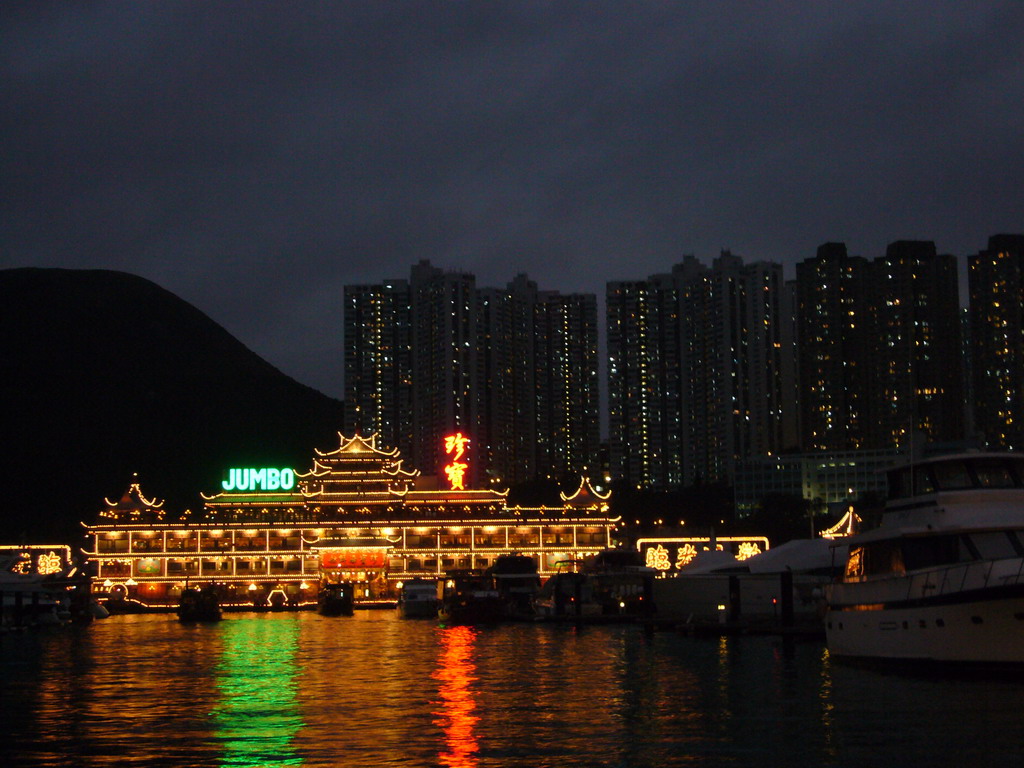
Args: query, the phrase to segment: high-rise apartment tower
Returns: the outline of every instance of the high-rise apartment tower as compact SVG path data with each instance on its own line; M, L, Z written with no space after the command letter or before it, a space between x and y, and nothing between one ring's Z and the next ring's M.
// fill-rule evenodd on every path
M781 316L786 294L781 265L764 262L744 264L741 258L725 251L714 261L710 269L689 255L668 274L654 275L643 281L616 281L607 285L610 463L613 476L637 487L672 488L702 480L731 479L736 459L779 451L784 441L784 420L795 416L785 383L783 358L792 350Z
M968 260L969 314L970 320L974 423L990 446L1024 451L1024 235L995 235L989 239L988 248Z
M541 290L523 274L503 289L477 288L473 274L443 271L424 261L414 266L409 281L388 281L379 286L346 286L345 300L346 422L365 434L376 431L385 445L400 447L412 465L426 474L437 474L449 460L442 438L459 431L471 440L467 481L477 487L502 487L538 477L596 473L599 453L599 413L596 298L592 295L567 295Z

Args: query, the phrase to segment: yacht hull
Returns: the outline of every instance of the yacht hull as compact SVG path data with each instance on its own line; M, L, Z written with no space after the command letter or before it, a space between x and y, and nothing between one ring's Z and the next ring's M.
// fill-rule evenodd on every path
M825 617L827 642L831 656L844 658L1024 665L1024 585L1011 588L996 589L982 594L965 595L959 600L947 595L942 599L910 601L903 605L866 604L830 608Z

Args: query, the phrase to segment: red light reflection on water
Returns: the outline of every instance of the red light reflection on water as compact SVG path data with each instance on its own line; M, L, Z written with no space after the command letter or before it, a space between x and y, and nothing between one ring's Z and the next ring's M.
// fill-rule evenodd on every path
M441 634L441 651L438 661L438 666L432 677L440 682L440 711L435 711L434 723L443 728L447 749L439 754L440 761L450 768L477 768L476 756L479 746L474 734L474 726L480 718L473 714L476 706L470 684L477 679L473 673L477 670L473 660L473 648L476 632L471 627L459 626L444 629Z

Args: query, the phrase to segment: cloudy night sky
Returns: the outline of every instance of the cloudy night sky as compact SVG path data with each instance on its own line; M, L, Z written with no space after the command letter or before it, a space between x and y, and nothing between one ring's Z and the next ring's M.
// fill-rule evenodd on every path
M151 279L199 308L284 372L335 397L342 397L342 286L405 277L416 260L476 274L478 286L502 286L525 271L544 289L604 294L606 282L667 271L686 253L709 263L722 250L786 264L786 277L825 240L844 240L852 253L874 258L896 239L934 239L940 252L965 256L983 249L990 234L1024 230L1024 2L969 2L381 2L7 2L0 11L0 268L34 266L119 269Z

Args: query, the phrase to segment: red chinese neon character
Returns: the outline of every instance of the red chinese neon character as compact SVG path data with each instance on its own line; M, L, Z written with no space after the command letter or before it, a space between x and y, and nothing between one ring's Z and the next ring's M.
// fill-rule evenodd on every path
M464 477L465 473L468 468L468 464L460 462L455 462L445 466L444 470L451 484L451 490L464 489Z
M455 453L454 460L457 461L464 455L465 447L471 440L463 436L460 431L454 435L445 437L445 450L447 454Z
M452 463L444 467L444 471L451 485L452 490L464 489L464 477L469 464L459 461L463 456L470 439L464 436L461 432L445 437L445 453L454 454Z

